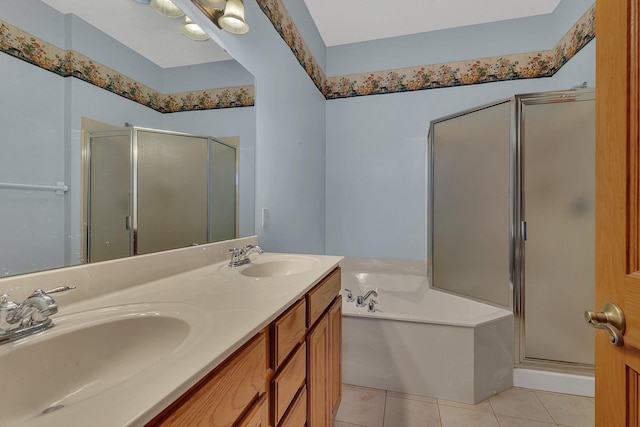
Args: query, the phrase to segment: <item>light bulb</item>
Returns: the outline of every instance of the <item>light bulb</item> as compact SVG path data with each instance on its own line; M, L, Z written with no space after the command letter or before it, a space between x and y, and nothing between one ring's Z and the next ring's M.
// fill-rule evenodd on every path
M228 0L224 11L224 15L218 20L218 24L227 31L236 34L246 34L249 30L249 26L244 19L244 6L242 0Z
M185 15L182 11L169 0L151 0L150 4L153 9L161 15L170 18L177 18L181 17Z
M209 35L198 25L196 24L187 16L185 19L185 23L182 25L181 30L182 34L192 40L199 41L205 41L209 39Z

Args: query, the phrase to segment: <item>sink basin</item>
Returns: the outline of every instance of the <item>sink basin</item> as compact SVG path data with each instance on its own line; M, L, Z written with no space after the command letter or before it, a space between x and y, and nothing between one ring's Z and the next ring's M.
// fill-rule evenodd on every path
M240 268L239 273L244 276L257 278L264 277L279 277L292 275L302 273L307 271L320 263L316 258L305 256L281 255L274 255L268 254L257 258L256 260L246 266Z
M4 367L2 378L3 396L0 400L0 425L12 425L57 411L94 396L158 364L169 355L184 351L185 343L190 335L193 317L181 304L135 304L91 311L53 319L56 326L48 331L19 340L0 348L0 366Z

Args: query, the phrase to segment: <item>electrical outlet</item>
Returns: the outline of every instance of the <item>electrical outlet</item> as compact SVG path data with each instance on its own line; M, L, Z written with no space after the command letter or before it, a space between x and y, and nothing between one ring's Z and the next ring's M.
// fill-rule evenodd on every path
M261 221L262 227L264 228L268 226L270 217L270 210L267 208L262 208L262 212Z

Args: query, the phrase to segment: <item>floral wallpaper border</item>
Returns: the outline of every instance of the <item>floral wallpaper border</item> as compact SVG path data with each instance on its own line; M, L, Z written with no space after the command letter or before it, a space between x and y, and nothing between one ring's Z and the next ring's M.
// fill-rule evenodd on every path
M49 44L38 38L10 24L0 21L0 51L64 77L74 77L146 106L162 113L167 113L252 106L255 105L254 86L244 86L202 90L169 94L163 94L87 57L73 50L65 50Z
M553 49L535 52L515 54L419 66L333 77L327 78L310 51L285 8L281 0L256 0L260 7L318 88L327 99L333 99L459 86L510 80L551 77L582 48L595 38L595 3L561 39Z

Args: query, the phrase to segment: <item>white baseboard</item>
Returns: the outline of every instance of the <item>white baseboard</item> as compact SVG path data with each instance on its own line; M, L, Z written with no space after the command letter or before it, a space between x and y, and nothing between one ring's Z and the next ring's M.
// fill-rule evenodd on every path
M514 386L518 387L569 394L591 397L595 397L595 384L593 376L570 374L537 370L531 369L516 368L514 371Z

